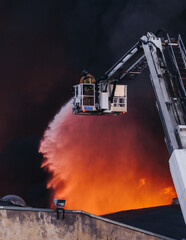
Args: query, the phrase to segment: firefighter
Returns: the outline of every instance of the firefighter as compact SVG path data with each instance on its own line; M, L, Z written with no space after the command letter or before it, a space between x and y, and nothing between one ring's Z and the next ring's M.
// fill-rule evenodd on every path
M84 69L82 73L82 76L80 80L80 83L91 83L89 84L94 83L96 82L94 77L90 74Z

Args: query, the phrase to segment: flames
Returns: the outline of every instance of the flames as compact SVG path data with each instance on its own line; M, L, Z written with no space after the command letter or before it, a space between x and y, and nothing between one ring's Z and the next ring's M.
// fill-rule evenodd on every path
M154 133L150 132L148 128L146 130L136 123L136 119L128 117L125 115L114 117L107 116L101 117L74 116L71 112L71 102L68 102L55 117L47 129L41 142L40 149L44 156L44 161L42 166L53 174L48 182L48 188L52 188L54 191L52 198L66 198L66 209L81 210L87 211L96 214L104 214L117 211L139 208L170 204L173 197L175 197L175 193L169 173L167 153L159 147L159 143L154 140Z

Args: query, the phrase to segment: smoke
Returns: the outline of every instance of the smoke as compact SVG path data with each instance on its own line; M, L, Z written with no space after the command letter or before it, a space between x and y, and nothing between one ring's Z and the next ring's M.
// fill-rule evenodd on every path
M102 214L117 211L135 208L149 207L166 204L170 204L172 199L175 195L174 189L169 172L168 161L168 156L163 139L163 133L154 104L151 102L153 99L150 85L146 76L146 88L140 89L140 81L133 85L131 84L129 89L129 112L125 115L114 117L107 116L101 117L74 116L71 112L71 101L66 104L55 117L45 132L40 148L45 160L42 165L47 170L52 174L48 182L47 186L55 191L51 197L51 202L54 197L67 199L67 209L78 209L88 211L97 214ZM135 86L137 90L130 90ZM136 91L135 97L131 95Z
M180 32L185 42L186 6L185 0L157 1L131 1L125 0L79 1L73 0L67 1L49 0L13 1L0 1L0 29L1 33L0 44L0 107L1 111L0 118L0 153L2 162L2 154L7 154L5 166L11 164L13 157L7 153L12 151L12 142L16 146L17 142L24 142L18 152L24 152L24 158L27 164L30 158L24 150L24 145L29 145L30 149L34 152L38 142L47 126L61 106L72 96L71 92L72 86L79 81L81 71L84 67L97 77L101 75L143 35L148 31L155 31L161 27L165 28L173 36ZM36 163L40 157L30 161L33 168L33 175L30 181L25 181L25 175L29 174L29 168L25 168L24 161L19 161L20 157L15 157L15 162L19 167L19 182L13 181L8 173L1 176L1 181L6 183L6 190L0 191L0 195L9 194L12 189L17 189L17 195L29 189L36 189L35 182L40 181L41 191L47 191L43 183L46 182L46 176ZM151 122L149 130L157 131L157 135L162 137L161 130L156 130L158 118L146 119L147 112L139 111L134 114L134 119L142 125ZM130 83L132 93L129 98L134 100L137 91L135 83ZM146 83L141 78L142 89L146 90ZM151 107L146 107L150 114L154 114ZM42 201L38 193L38 204ZM31 137L36 140L28 141ZM42 175L42 180L37 176ZM2 164L2 172L5 165ZM26 184L23 189L23 181Z
M1 191L1 196L9 194L15 194L20 196L24 199L28 206L43 207L48 207L48 198L50 191L46 189L46 180L49 176L48 172L43 172L40 166L42 162L42 155L38 153L39 138L31 136L33 137L21 138L12 140L7 143L0 155L1 168L0 171Z
M82 66L81 64L98 75L103 74L103 69L106 71L114 62L139 40L139 38L149 31L155 33L158 29L163 28L172 35L176 37L179 32L184 37L186 33L185 27L186 19L184 12L186 8L186 4L184 0L165 0L162 4L161 0L144 1L127 0L123 1L119 0L115 1L100 1L97 0L88 2L84 1L79 2L75 1L65 2L61 3L63 26L64 27L68 44L67 43L69 62L73 67ZM66 9L73 5L74 6L71 10L71 15Z
M180 18L184 18L182 16L183 12L186 7L186 4L184 0L176 1L177 0L165 1L163 2L160 0L150 1L129 1L125 8L120 11L119 15L116 19L115 24L111 25L111 29L109 29L110 34L109 45L112 50L114 54L121 55L121 46L132 46L132 42L136 39L136 41L147 32L151 32L155 33L158 29L163 28L171 35L172 34L176 37L178 33L182 34L184 38L186 31L185 33L184 23L179 21ZM108 24L110 18L109 17L112 10L110 10L105 16L105 22ZM177 29L173 27L177 24Z

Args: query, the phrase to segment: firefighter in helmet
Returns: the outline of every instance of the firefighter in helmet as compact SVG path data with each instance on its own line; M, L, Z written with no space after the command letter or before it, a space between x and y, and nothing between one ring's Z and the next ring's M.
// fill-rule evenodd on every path
M91 83L89 84L94 83L96 82L95 78L84 69L82 73L82 76L80 80L80 83Z

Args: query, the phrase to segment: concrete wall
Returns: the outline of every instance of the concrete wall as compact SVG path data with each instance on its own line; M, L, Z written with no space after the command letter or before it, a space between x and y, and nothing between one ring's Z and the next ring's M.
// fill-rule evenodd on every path
M62 213L60 213L60 218L58 221L56 211L49 209L16 208L12 207L0 207L0 240L69 240L126 240L144 240L148 239L152 240L167 239L171 239L169 238L163 237L122 224L80 211L66 211L64 220L62 217Z

